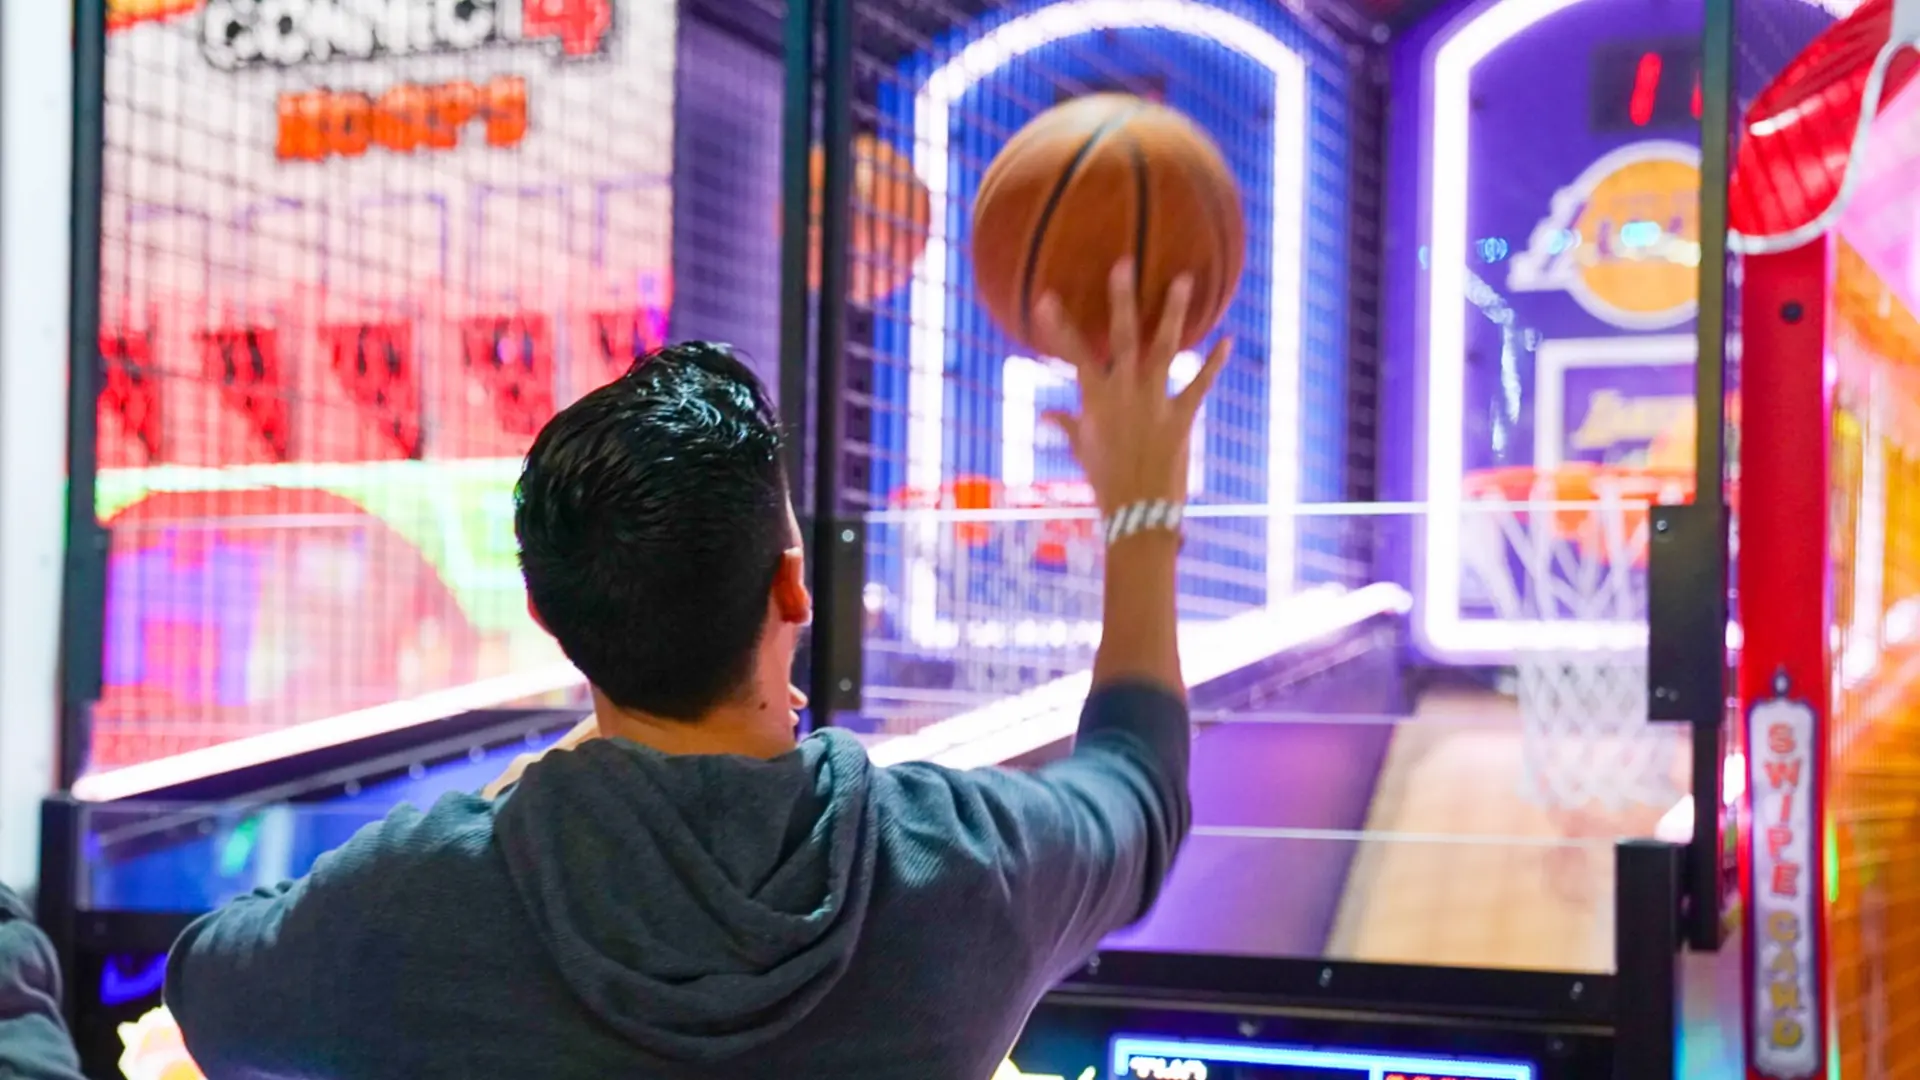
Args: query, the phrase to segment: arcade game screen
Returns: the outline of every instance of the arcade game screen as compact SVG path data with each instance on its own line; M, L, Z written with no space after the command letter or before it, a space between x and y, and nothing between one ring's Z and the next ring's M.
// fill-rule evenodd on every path
M1084 1066L1071 1072L1025 1071L1009 1062L993 1080L1053 1080L1209 1080L1535 1080L1535 1068L1523 1062L1418 1055L1340 1047L1292 1046L1245 1042L1215 1042L1126 1034L1111 1038L1100 1066Z

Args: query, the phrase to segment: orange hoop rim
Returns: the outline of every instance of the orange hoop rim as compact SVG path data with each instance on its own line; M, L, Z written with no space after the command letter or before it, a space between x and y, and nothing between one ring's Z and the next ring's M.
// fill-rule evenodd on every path
M889 501L890 505L906 509L942 509L964 511L1011 509L1091 508L1094 504L1091 489L1084 480L1043 480L1024 485L1009 485L999 480L976 476L964 476L942 482L938 488L901 487Z
M1695 487L1695 470L1690 466L1617 465L1608 463L1576 461L1550 466L1514 465L1469 471L1463 478L1463 494L1472 499L1504 498L1515 503L1537 499L1543 486L1551 491L1553 501L1574 503L1598 501L1603 495L1655 502L1669 492L1678 492L1684 497L1691 497Z

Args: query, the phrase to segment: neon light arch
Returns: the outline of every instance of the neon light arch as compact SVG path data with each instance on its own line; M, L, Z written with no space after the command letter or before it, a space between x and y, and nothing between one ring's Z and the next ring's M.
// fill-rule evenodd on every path
M1432 55L1426 155L1432 169L1426 183L1431 200L1428 235L1427 322L1423 360L1426 370L1424 494L1427 510L1417 584L1417 624L1423 644L1440 657L1467 659L1507 654L1525 648L1630 648L1645 639L1645 626L1637 623L1522 622L1461 616L1462 532L1467 321L1470 175L1469 131L1471 79L1478 65L1502 46L1535 25L1587 0L1499 0L1466 18L1442 37Z
M944 479L945 374L948 308L951 109L955 103L981 81L1023 55L1066 38L1105 30L1154 29L1200 38L1246 56L1271 73L1274 81L1273 171L1270 292L1268 306L1267 504L1290 512L1268 520L1266 562L1268 606L1291 594L1294 585L1295 529L1290 513L1300 490L1298 443L1304 265L1306 134L1310 123L1305 60L1269 31L1245 19L1194 0L1062 0L993 27L970 41L926 79L913 105L915 170L934 203L926 248L911 287L906 472L909 489L938 490ZM929 522L909 525L904 603L907 633L916 642L932 645L941 641L933 557L939 525Z
M1460 612L1463 440L1469 283L1470 96L1472 76L1481 62L1528 29L1589 0L1493 0L1440 34L1431 52L1426 142L1421 149L1432 170L1424 182L1431 201L1427 243L1426 330L1423 339L1426 386L1423 484L1427 510L1421 556L1416 564L1417 632L1424 646L1438 657L1480 662L1531 649L1632 649L1645 642L1645 625L1638 622L1525 622L1488 618L1463 618ZM1838 15L1857 7L1857 0L1799 0L1808 7ZM1652 343L1652 348L1671 348L1674 342Z

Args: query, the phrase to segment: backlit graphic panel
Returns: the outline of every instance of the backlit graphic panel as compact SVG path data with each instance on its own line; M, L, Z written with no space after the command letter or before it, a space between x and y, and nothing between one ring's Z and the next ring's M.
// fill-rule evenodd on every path
M662 340L669 306L674 5L664 0L594 0L273 4L258 0L116 5L107 47L98 513L112 527L105 689L95 721L92 767L112 768L521 672L531 693L568 681L558 654L527 618L512 549L510 488L532 433L560 406L621 372L634 354Z

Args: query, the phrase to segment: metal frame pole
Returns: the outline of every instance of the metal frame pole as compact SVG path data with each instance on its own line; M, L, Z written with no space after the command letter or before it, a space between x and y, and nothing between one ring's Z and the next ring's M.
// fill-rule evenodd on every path
M839 575L849 569L841 555L841 445L844 422L842 397L847 326L846 303L851 235L850 199L852 176L853 13L851 0L823 0L821 14L825 35L821 129L824 161L820 223L820 270L815 348L814 461L812 529L812 588L816 604L809 677L815 726L830 724L842 699L837 618L841 614Z
M60 718L59 784L69 788L87 766L92 712L101 690L103 633L109 536L96 515L97 413L101 379L100 324L101 223L104 157L104 66L106 42L106 0L76 0L73 75L73 153L70 241L69 384L67 451L68 503L60 633Z

